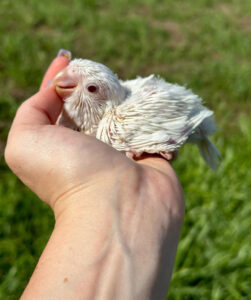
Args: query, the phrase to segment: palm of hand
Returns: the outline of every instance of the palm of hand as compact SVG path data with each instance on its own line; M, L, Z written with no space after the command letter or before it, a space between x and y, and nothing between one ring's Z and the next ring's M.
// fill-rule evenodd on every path
M140 184L144 190L155 190L155 197L164 199L168 194L171 199L175 196L169 193L178 193L177 189L170 188L170 184L174 187L178 184L179 189L178 180L170 164L161 158L149 156L139 160L137 163L130 160L123 154L94 138L72 130L67 128L53 125L36 125L31 128L27 126L12 131L9 137L9 148L6 156L10 166L23 182L31 188L40 198L48 203L53 207L54 203L60 199L60 197L72 194L91 185L98 191L104 182L110 181L111 183L120 177L124 179L130 175L135 181L139 173L141 180ZM126 185L130 182L128 177ZM136 184L131 181L132 185Z

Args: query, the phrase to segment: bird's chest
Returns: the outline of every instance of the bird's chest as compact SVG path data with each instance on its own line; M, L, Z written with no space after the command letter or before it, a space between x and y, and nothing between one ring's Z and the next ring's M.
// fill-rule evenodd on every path
M114 108L105 113L98 126L96 137L100 140L112 146L116 149L119 150L123 150L127 148L126 143L124 136L125 131L123 125L124 117L119 115Z
M76 126L77 130L89 135L95 135L101 118L101 112L90 105L82 104L78 105L74 105L67 103L64 106L64 111L68 118L72 120Z
M99 126L95 125L90 128L88 129L82 129L81 132L87 135L94 136L96 137L96 135L98 127Z

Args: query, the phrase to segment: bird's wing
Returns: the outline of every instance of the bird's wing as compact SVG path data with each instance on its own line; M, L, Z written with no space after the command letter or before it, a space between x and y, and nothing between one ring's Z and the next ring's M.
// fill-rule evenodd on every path
M192 93L192 91L176 84L170 84L159 78L152 75L146 78L139 78L121 83L128 91L128 97L123 103L116 107L108 109L100 123L96 137L111 145L118 150L131 151L139 152L143 151L151 153L162 152L167 152L177 150L181 145L185 143L188 137L203 120L211 116L214 113L203 106L199 97Z

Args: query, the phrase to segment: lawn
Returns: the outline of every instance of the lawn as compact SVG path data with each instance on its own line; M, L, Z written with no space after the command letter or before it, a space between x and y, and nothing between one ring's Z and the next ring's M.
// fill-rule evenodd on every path
M14 1L1 0L0 5L0 207L0 299L10 300L18 299L24 288L48 239L54 224L53 214L49 208L44 204L13 175L4 162L3 152L9 128L18 106L28 97L37 91L44 72L60 47L71 50L75 57L83 57L105 63L123 79L133 78L137 75L145 76L151 73L159 74L169 81L185 85L201 96L205 101L207 106L215 111L215 119L220 129L212 139L222 154L222 164L216 173L207 168L194 145L186 145L181 149L179 157L174 165L184 189L186 200L186 214L169 293L167 299L250 299L251 289L251 161L250 157L251 149L251 91L250 87L251 75L251 2L247 0L203 0L197 1L165 0L85 0L54 0L34 0Z

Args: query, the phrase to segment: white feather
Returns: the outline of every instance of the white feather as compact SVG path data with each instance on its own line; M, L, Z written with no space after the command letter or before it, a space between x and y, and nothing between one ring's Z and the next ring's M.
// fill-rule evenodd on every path
M87 60L78 59L71 62L69 67L75 68L83 79L76 92L70 97L67 100L64 108L67 113L77 125L79 129L89 134L96 134L97 138L120 151L129 151L136 154L144 152L153 153L168 153L178 150L184 143L189 142L196 143L199 147L201 153L208 165L215 169L218 163L219 152L208 139L208 135L214 133L216 127L211 117L213 112L201 104L202 100L190 90L180 85L168 83L161 78L151 75L145 78L138 77L133 80L123 81L119 81L112 71L103 65ZM104 96L95 97L86 93L84 86L87 82L94 82L99 84Z

